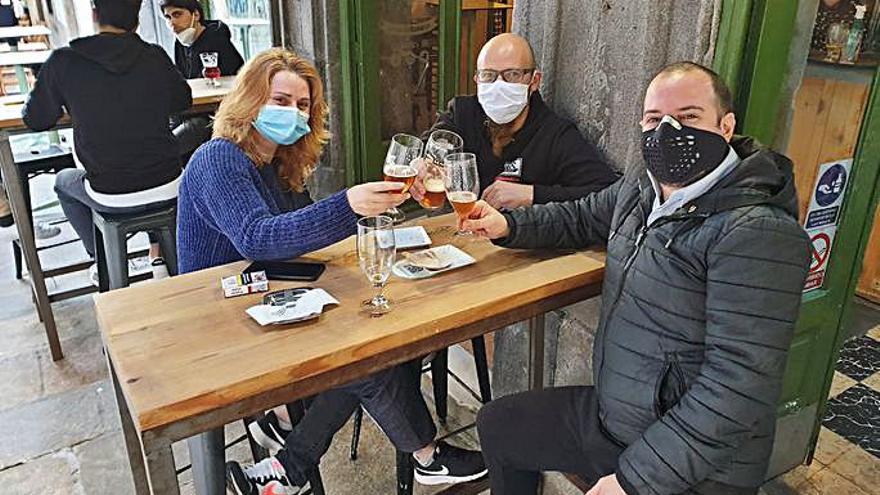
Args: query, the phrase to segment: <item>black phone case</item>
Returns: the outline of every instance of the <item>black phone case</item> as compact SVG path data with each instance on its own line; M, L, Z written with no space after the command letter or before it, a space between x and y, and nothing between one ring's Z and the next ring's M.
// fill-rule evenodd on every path
M247 273L258 271L265 271L266 275L269 280L302 281L316 281L322 275L325 270L325 265L321 263L294 262L288 263L282 262L270 263L254 262L243 271ZM298 266L303 267L310 271L315 270L313 273L294 273ZM279 270L280 265L286 265L283 270Z

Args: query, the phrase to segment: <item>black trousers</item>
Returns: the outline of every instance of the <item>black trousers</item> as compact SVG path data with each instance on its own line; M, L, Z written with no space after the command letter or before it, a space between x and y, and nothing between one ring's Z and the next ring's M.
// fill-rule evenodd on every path
M492 495L533 495L537 493L540 471L558 471L577 475L592 484L602 477L615 472L618 458L624 448L613 441L605 434L599 420L597 395L593 387L561 387L538 391L532 391L503 397L484 406L478 416L477 422L482 451L488 468ZM707 480L684 493L691 495L755 495L759 489L735 487Z
M436 434L436 428L420 390L420 361L399 365L319 394L313 400L300 421L286 438L284 447L275 456L282 463L290 480L301 485L307 478L307 473L320 463L321 458L327 451L334 435L349 419L361 404L397 449L403 452L413 452L431 444Z

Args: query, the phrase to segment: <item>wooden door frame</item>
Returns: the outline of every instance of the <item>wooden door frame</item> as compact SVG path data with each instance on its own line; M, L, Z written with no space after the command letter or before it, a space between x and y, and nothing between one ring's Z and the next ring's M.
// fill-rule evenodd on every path
M378 8L374 5L354 0L339 0L342 66L344 131L342 135L349 159L346 164L346 183L351 185L379 178L381 171L379 167L384 158L385 148L382 144L379 98L374 96L381 93L381 83L378 72L379 60ZM440 0L439 13L439 58L438 65L439 76L437 105L441 110L457 92L460 52L459 44L461 17L461 0Z
M875 72L856 150L851 176L842 208L825 283L822 289L805 294L798 325L807 321L821 321L822 325L833 330L833 346L824 364L824 379L819 383L811 384L807 396L816 398L819 402L780 404L779 417L807 410L816 405L809 445L804 459L810 462L816 444L839 351L846 334L842 329L851 316L851 306L871 228L880 189L880 134L867 131L880 125L880 67ZM739 132L752 136L765 143L774 143L777 132L777 124L790 103L785 97L785 84L790 70L789 55L797 17L797 2L778 2L771 0L723 0L720 33L716 46L714 68L729 84L737 102ZM871 215L862 215L869 210Z

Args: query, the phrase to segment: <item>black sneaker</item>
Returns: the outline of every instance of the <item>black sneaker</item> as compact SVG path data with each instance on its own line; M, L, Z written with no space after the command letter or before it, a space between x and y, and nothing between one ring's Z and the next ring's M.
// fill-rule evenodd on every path
M305 492L310 488L308 483L301 487L292 484L287 477L281 463L274 457L269 457L254 465L244 468L237 462L227 462L226 467L227 488L237 495L298 495Z
M433 463L426 467L421 466L418 461L415 461L415 480L422 485L452 484L473 481L484 477L487 473L483 458L480 452L459 448L440 441L435 448Z
M286 438L292 431L281 427L278 419L274 411L270 411L257 421L253 422L248 425L248 429L255 442L273 454L283 448Z

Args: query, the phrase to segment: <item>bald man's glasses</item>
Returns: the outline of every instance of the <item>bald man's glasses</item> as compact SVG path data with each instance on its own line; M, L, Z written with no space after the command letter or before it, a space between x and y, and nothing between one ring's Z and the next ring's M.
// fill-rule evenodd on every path
M526 69L513 68L500 71L489 69L479 69L476 73L476 79L478 83L492 83L496 81L499 75L500 75L505 82L512 83L528 83L531 81L531 77L535 70L534 68Z

